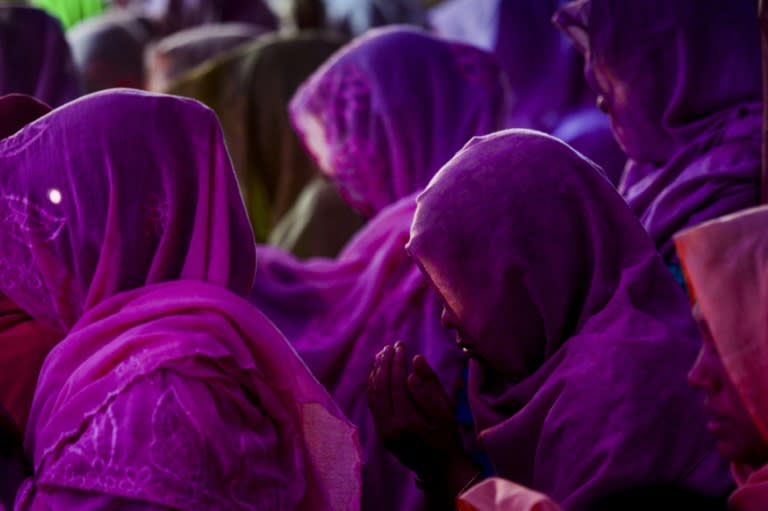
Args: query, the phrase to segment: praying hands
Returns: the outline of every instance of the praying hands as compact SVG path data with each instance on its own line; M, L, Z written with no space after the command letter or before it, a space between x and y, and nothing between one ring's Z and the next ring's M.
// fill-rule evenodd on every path
M408 357L405 343L397 342L394 346L386 345L376 357L369 379L368 399L378 435L385 446L406 466L417 474L420 486L426 493L432 508L442 508L444 503L450 503L463 488L478 475L479 470L464 450L458 424L454 416L454 406L435 373L423 356L417 354L412 360L412 373L408 372Z

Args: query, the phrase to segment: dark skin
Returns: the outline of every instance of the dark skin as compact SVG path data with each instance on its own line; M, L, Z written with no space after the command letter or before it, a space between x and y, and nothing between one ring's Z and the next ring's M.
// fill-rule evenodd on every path
M369 378L368 399L378 435L385 447L397 457L401 463L417 474L427 498L429 508L433 510L452 509L455 497L477 478L481 470L464 451L459 425L454 416L454 406L434 371L423 356L417 355L413 358L410 372L406 347L401 341L392 346L387 344L377 356Z

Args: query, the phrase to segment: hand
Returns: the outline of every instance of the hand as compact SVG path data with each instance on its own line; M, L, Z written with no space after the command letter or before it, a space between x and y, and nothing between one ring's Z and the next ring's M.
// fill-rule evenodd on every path
M413 372L409 375L406 347L401 341L392 346L386 346L377 356L369 378L368 393L369 406L373 416L378 435L385 446L406 466L423 478L434 479L436 474L447 469L446 465L457 459L465 458L459 426L454 416L454 405L445 392L437 376L423 356L418 355L413 358Z

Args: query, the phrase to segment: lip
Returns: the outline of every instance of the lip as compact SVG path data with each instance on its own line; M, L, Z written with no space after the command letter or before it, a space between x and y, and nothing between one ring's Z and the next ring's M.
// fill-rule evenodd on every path
M472 344L467 342L459 331L456 334L456 342L457 346L461 349L461 351L469 357L475 357L476 353Z

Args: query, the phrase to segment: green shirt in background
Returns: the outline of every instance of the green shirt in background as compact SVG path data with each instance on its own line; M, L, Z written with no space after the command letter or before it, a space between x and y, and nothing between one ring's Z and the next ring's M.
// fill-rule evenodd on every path
M65 31L81 21L86 19L103 13L106 7L106 0L31 0L30 4L44 10L53 16L59 19Z

